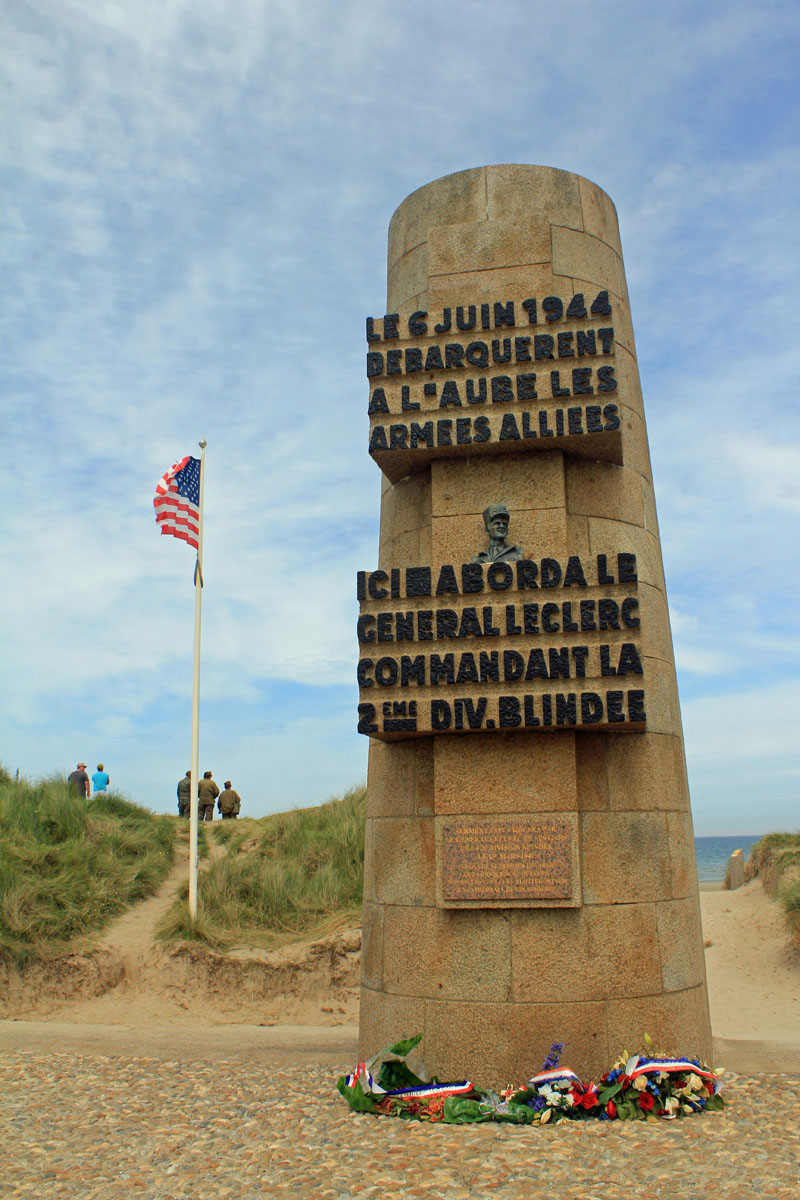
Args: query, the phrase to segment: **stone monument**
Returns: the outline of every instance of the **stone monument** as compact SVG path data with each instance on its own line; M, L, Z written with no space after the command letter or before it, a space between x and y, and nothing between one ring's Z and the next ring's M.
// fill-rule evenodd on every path
M608 195L584 178L547 167L508 164L467 170L429 183L403 201L389 225L387 314L366 319L371 454L383 474L378 568L358 573L359 730L370 737L366 839L360 1040L362 1058L404 1036L423 1031L421 1067L430 1073L492 1085L518 1082L539 1068L554 1039L566 1042L564 1059L585 1079L600 1073L622 1048L639 1050L646 1032L660 1049L709 1058L711 1046L694 847L674 663L643 406L616 214Z

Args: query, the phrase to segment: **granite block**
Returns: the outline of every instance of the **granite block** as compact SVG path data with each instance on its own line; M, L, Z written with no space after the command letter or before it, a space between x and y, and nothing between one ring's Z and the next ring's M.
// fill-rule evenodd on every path
M575 811L577 798L575 759L576 735L568 730L545 737L523 734L476 734L466 738L435 738L434 766L435 809L437 816L457 814L487 814L500 815L504 813Z
M547 1004L427 1001L425 1008L425 1034L423 1042L426 1065L442 1079L470 1078L477 1085L496 1089L521 1082L540 1070L553 1042L560 1039L566 1047L563 1061L583 1078L596 1078L608 1064L608 1044L604 1002L573 1002L563 996L559 1003Z
M586 232L606 243L622 258L622 252L616 208L607 193L586 178L578 177L578 182L583 220L583 227ZM561 220L560 224L568 224L569 222Z
M428 234L428 269L431 276L451 275L456 272L485 270L508 266L541 264L551 262L549 226L534 226L522 220L514 223L483 220L477 222L431 228Z
M565 462L567 508L570 513L584 514L591 518L606 518L644 528L645 522L641 476L628 468L605 463L568 457Z
M362 911L362 933L361 982L372 989L381 989L383 985L384 927L383 922L384 906L365 902Z
M432 818L424 817L387 818L373 818L370 863L372 883L372 899L383 904L436 905L434 823Z
M584 229L584 222L579 177L569 172L553 168L540 167L534 168L521 164L501 164L486 168L487 200L487 212L490 220L508 224L522 220L538 227L548 227L552 221L579 231ZM574 274L571 270L563 274Z
M509 455L486 459L453 459L434 461L431 470L431 513L433 517L467 514L479 516L490 503L506 503L511 515L509 538L515 540L514 530L518 514L528 510L564 509L566 504L564 473L564 456L558 451L548 451L530 455ZM482 516L479 523L479 537L483 532Z
M584 904L617 904L672 899L671 867L668 843L667 814L656 812L587 812L582 815Z
M647 1033L658 1050L667 1054L695 1057L710 1063L712 1056L711 1032L706 989L702 984L688 989L645 998L608 1000L607 1005L608 1034L614 1058L625 1048L630 1054L647 1052L643 1034Z
M520 911L511 913L512 999L519 1002L557 1003L563 995L567 979L569 999L573 1001L601 1000L620 995L642 996L661 992L662 979L656 911L660 906L651 903L595 905L574 909Z
M590 281L599 288L607 288L629 303L626 281L621 256L605 242L588 234L553 223L551 227L553 253L552 258L554 273Z
M506 1000L509 992L511 964L509 923L501 914L476 910L453 910L388 906L385 911L384 937L392 949L384 968L384 986L387 993L433 998L459 999L471 995L479 995L487 1001Z
M658 936L664 992L682 991L706 983L706 976L701 917L698 897L696 893L684 899L663 902L656 906L658 927Z
M409 250L428 240L428 233L431 228L482 220L486 215L486 168L480 167L457 172L431 182L418 189L406 198L400 207L404 210L405 234L404 250Z

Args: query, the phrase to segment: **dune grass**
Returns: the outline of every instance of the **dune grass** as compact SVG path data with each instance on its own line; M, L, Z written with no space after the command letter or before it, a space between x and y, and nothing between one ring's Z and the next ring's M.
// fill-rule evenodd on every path
M800 833L774 833L763 836L753 847L747 860L746 878L761 877L765 890L777 898L783 908L794 944L800 947Z
M168 871L172 861L175 821L158 817L115 792L85 801L59 776L35 782L13 779L4 771L0 775L0 956L21 965L30 960L48 958L62 952L75 938L97 930L133 902L154 892Z
M225 852L199 875L198 920L191 921L185 896L169 909L156 934L162 940L197 940L218 948L228 948L240 943L268 949L301 935L313 937L360 918L363 884L363 862L366 789L362 786L317 808L297 810L257 820L243 819L214 823L212 837Z

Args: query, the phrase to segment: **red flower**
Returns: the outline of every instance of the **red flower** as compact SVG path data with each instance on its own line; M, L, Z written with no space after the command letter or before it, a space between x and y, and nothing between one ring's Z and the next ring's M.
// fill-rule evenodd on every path
M642 1110L647 1112L652 1110L655 1105L654 1097L648 1092L641 1092L638 1099L639 1105Z
M614 1100L609 1100L606 1106L606 1112L609 1117L613 1119L617 1116L617 1107Z
M579 1104L586 1109L590 1109L598 1105L597 1093L593 1091L590 1091L580 1098Z

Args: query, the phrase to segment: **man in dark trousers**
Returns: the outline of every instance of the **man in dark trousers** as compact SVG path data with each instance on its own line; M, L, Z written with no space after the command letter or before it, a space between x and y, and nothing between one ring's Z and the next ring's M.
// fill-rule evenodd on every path
M241 801L237 792L232 789L231 781L226 781L224 789L219 797L218 803L218 807L223 819L229 819L237 817L241 806Z
M75 770L70 773L67 780L69 785L83 798L87 798L89 794L90 784L89 777L86 771L86 763L79 762Z
M219 788L213 780L211 771L206 771L202 780L199 781L198 790L198 821L213 821L214 803L219 794Z
M189 770L179 782L177 786L178 810L180 818L189 818L191 805L191 771Z

